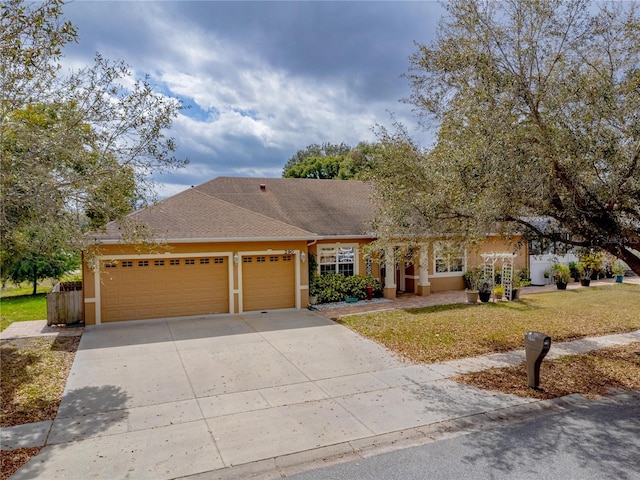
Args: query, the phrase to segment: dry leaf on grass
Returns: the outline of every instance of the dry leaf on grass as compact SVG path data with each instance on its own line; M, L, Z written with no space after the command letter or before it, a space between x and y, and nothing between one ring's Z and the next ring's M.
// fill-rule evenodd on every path
M607 348L580 355L573 355L553 360L543 360L540 372L540 390L535 390L528 387L525 363L512 367L498 368L456 376L453 380L488 390L538 399L549 399L576 393L590 397L608 395L611 389L628 390L640 389L640 342L626 345Z
M30 448L24 448L8 451L4 450L0 451L0 480L6 480L21 467L25 464L34 456L38 454L42 447L34 447Z

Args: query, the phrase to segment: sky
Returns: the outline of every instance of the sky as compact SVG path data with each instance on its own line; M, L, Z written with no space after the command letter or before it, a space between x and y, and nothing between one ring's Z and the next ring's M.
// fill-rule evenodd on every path
M394 118L403 123L421 144L426 145L433 141L433 134L420 127L411 106L401 101L410 94L409 81L401 76L409 69L409 56L417 50L416 43L429 43L434 40L437 24L444 11L440 3L429 1L278 2L264 1L98 1L76 0L64 6L64 16L78 27L78 43L65 47L65 62L76 67L91 65L96 51L112 60L124 60L139 78L147 74L158 92L178 98L189 108L181 112L168 134L177 141L177 157L190 159L186 168L155 176L160 197L165 197L219 176L278 177L290 157L310 144L327 142L355 146L361 141L375 141L373 127L379 124L391 129Z

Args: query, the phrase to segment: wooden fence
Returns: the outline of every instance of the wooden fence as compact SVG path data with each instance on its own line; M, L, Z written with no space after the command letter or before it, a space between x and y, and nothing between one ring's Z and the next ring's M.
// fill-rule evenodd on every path
M82 288L82 282L58 282L47 295L47 325L62 324L75 324L83 321Z

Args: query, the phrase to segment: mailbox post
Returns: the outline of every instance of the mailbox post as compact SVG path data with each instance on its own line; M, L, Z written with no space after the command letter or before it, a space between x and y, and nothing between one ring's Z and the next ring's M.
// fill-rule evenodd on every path
M543 333L531 331L524 334L525 346L525 351L527 372L528 386L535 389L539 388L540 378L540 366L543 359L549 351L551 343L551 338Z

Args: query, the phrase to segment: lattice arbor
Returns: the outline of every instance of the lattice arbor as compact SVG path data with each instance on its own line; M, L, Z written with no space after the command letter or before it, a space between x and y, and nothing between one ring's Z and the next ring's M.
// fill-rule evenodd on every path
M508 300L512 300L513 290L514 264L515 254L507 253L490 253L486 254L482 254L484 275L483 283L489 283L493 296L493 290L495 282L495 272L497 264L501 269L501 285L504 287L505 295Z

